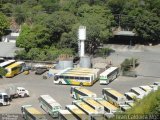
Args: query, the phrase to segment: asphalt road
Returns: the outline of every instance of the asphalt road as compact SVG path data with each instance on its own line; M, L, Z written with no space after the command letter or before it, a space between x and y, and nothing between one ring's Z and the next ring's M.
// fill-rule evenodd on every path
M22 105L30 104L32 105L43 113L46 113L39 107L38 98L39 96L43 94L48 94L50 95L61 104L64 109L66 105L71 104L73 100L70 96L70 85L55 85L53 82L53 78L51 78L44 80L41 75L35 75L33 71L28 75L20 74L12 78L6 78L0 79L0 89L4 88L9 84L15 84L16 86L20 86L24 87L30 91L30 97L26 98L21 98L13 99L10 106L4 106L0 107L0 113L14 113L19 114L21 113L20 109ZM121 76L109 84L107 85L100 85L99 82L95 83L92 87L88 87L86 88L96 93L98 97L102 96L101 92L102 88L109 87L114 89L122 93L128 92L131 87L137 87L141 85L148 85L152 84L157 81L159 81L160 82L159 74L160 68L159 64L160 62L160 54L157 52L150 52L146 51L142 52L134 52L124 51L122 52L118 52L114 53L108 58L112 60L112 61L114 65L118 64L126 58L134 56L135 57L139 58L140 62L140 67L139 65L136 69L138 74L141 75L136 78L127 77L123 77Z

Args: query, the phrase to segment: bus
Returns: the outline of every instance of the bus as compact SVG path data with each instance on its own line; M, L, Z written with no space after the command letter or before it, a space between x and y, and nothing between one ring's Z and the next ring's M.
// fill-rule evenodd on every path
M0 63L0 67L4 68L16 62L15 60L10 60Z
M132 107L126 104L122 105L120 105L120 109L122 112L126 112L127 110L131 108Z
M108 84L109 83L118 77L119 73L119 68L117 67L111 67L109 68L103 72L101 73L99 78L100 84Z
M85 114L87 113L85 113L80 109L76 106L74 105L66 105L66 109L68 109L77 119L82 120L88 120L88 115Z
M103 106L92 98L85 98L81 100L83 101L91 107L96 110L97 110L99 114L104 114L104 106Z
M116 106L116 107L120 107L118 106L121 105L125 104L125 101L127 101L126 97L122 94L117 91L110 88L103 88L102 91L103 98L108 101L112 104Z
M73 115L72 114L72 113L67 110L60 110L59 113L58 119L59 118L58 120L79 120Z
M77 100L79 100L85 97L90 97L94 98L98 96L94 93L82 87L76 86L71 86L70 95L71 97Z
M7 72L5 76L6 77L13 77L18 74L24 71L26 67L26 64L24 62L18 61L20 62L16 62L10 65L5 68Z
M66 68L66 69L60 72L54 76L54 83L57 84L67 84L71 85L90 86L94 84L97 80L94 70L87 68L91 71L84 72L83 68L76 69L74 68Z
M104 114L99 114L98 111L94 109L88 105L84 102L80 100L76 100L78 101L73 101L72 103L82 110L84 112L89 116L89 119L94 120L95 120L94 118L96 117L96 120L100 120L104 120L103 115Z
M136 101L134 100L138 99L136 94L132 92L126 92L125 94L124 92L124 96L128 99L126 100L132 101Z
M40 105L40 107L44 110L50 115L54 118L58 117L58 113L60 109L61 111L62 106L57 102L49 95L42 95L38 98Z
M148 94L153 91L153 88L149 87L151 86L145 85L143 86L139 86L139 88L140 88L146 92L146 94Z
M119 108L113 105L107 101L102 98L95 98L95 100L99 103L104 106L105 113L104 114L106 118L110 118L115 116L113 115L117 112L119 112Z
M27 120L47 120L44 114L39 111L33 107L31 106L33 105L24 105L21 107L21 111L24 119Z
M135 93L136 94L138 99L142 99L143 97L147 95L145 91L138 87L134 87L132 88L128 91Z

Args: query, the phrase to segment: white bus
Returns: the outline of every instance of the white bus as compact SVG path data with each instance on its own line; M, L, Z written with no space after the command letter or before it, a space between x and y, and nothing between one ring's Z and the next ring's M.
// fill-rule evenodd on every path
M8 95L7 94L7 93L0 92L0 106L6 106L10 104Z
M131 92L128 92L124 93L124 95L130 102L130 100L133 101L131 100L135 101L137 98L138 97L135 93Z
M68 109L77 119L82 120L88 120L88 115L85 113L80 109L76 106L74 105L66 105L66 109Z
M97 110L94 109L82 101L80 100L76 100L78 101L73 101L73 104L77 106L79 108L89 116L89 120L91 119L92 120L96 120L94 119L96 116L97 120L103 120L104 118L103 119L103 114L99 114Z
M67 110L60 110L59 113L59 118L58 116L59 119L57 120L79 120L73 115L72 114L72 113Z
M58 113L60 109L61 111L61 107L62 108L60 104L54 100L51 96L47 95L42 95L38 98L41 108L42 108L50 115L54 118L58 117Z
M103 88L102 91L103 98L108 101L112 104L116 106L116 107L120 107L118 106L125 104L125 101L127 101L126 97L122 94L117 91L110 88Z
M4 68L16 62L15 60L10 60L0 63L0 67Z
M81 100L83 101L91 107L96 110L97 110L99 114L104 114L104 106L103 106L92 98L85 98Z
M95 78L95 74L94 70L87 68L91 71L84 72L84 70L83 69L79 70L78 68L77 71L75 71L76 69L70 68L68 68L64 70L54 76L54 83L57 84L65 84L72 85L89 86L93 85L96 81L97 79Z
M33 107L31 106L33 105L24 105L21 107L21 111L24 119L27 120L47 120L44 114L39 111Z
M118 77L119 73L119 68L117 67L111 67L109 68L100 74L100 79L99 77L100 83L101 84L108 84L109 83Z
M136 94L138 99L142 99L143 97L147 95L147 93L145 91L138 87L134 87L130 89L130 92L132 92Z
M82 87L76 86L71 86L70 94L71 96L72 97L77 100L81 99L85 97L90 97L94 98L98 96L94 93Z
M107 101L102 98L95 98L95 100L99 103L104 106L105 113L104 114L106 118L110 118L115 116L113 115L117 112L119 112L119 108L113 105Z
M152 88L149 86L147 85L143 85L145 86L139 86L139 88L140 88L146 92L146 94L148 94L153 91L154 91L153 88Z

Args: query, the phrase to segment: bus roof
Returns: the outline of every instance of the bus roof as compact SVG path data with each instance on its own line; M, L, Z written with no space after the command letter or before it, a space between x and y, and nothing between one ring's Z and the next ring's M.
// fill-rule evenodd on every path
M98 102L105 107L113 110L117 110L118 108L107 101L103 99L98 100L96 101Z
M16 61L14 60L9 60L7 61L6 61L2 63L0 63L0 67L3 67Z
M87 75L81 74L77 75L79 74L63 74L63 76L69 76L82 77L91 77L93 75Z
M61 106L57 101L56 103L56 99L55 101L50 95L41 95L40 98L42 98L44 100L53 107L56 106Z
M125 94L131 97L132 97L132 98L137 96L135 93L131 92L126 92Z
M66 107L72 111L77 115L79 114L80 115L84 115L85 113L75 105L66 105Z
M145 91L138 87L132 87L134 88L130 88L140 94L142 93L143 95L145 92Z
M77 120L75 116L74 118L74 114L73 116L68 110L60 110L59 113L63 115L67 120Z
M120 97L124 97L124 95L115 90L111 89L112 88L108 89L109 88L105 89L104 87L104 89L115 96Z
M86 89L82 87L76 87L74 88L82 92L88 94L86 95L96 94L92 92L87 89Z
M22 64L20 63L25 63L23 62L16 62L6 67L6 69L11 68L17 67L15 66Z
M34 114L38 114L42 115L44 113L42 113L33 107L27 107L26 109L29 113Z
M92 105L96 107L103 107L103 106L91 98L84 98L83 101L87 102L87 103Z
M74 103L82 109L89 114L93 114L98 113L98 112L85 103L83 102L76 102L78 103Z
M153 89L149 86L147 85L143 86L141 86L139 87L145 90L145 91L149 91Z
M106 76L110 73L118 68L119 67L111 67L109 68L100 74L100 76Z

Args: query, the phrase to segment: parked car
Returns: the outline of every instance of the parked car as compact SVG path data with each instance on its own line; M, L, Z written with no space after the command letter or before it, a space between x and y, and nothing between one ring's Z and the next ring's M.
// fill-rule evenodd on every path
M44 73L49 69L46 68L37 68L35 72L35 74L40 75Z

